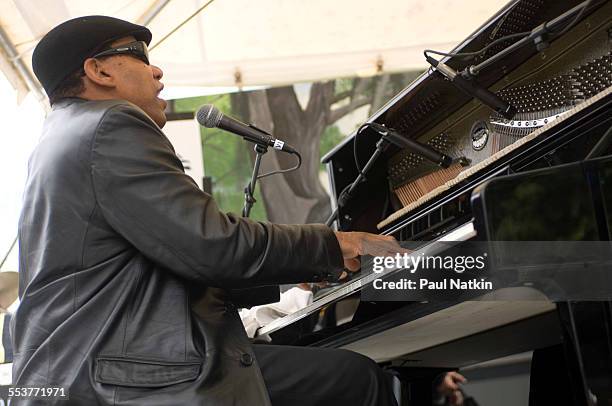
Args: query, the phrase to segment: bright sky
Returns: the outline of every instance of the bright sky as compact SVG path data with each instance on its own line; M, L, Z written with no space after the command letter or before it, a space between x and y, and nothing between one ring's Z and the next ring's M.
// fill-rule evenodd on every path
M17 234L17 223L21 206L21 197L27 173L27 161L30 154L40 136L44 112L38 101L30 94L18 106L16 92L0 71L0 213L0 262L3 259ZM17 251L15 248L1 270L17 271Z

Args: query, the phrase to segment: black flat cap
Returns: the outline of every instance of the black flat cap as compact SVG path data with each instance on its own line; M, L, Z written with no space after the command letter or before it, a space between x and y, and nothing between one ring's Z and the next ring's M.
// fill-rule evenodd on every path
M119 19L106 16L86 16L69 20L55 27L42 38L33 51L32 60L33 71L49 96L63 80L82 66L85 59L92 56L101 45L123 37L131 35L140 41L144 41L149 45L152 35L148 28Z

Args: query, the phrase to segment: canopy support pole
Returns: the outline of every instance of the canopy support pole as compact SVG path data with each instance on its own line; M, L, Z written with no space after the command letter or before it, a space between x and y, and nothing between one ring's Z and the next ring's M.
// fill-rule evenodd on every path
M9 62L18 78L23 81L28 89L33 92L40 103L44 106L45 110L48 109L45 95L38 83L20 57L16 49L9 39L4 29L0 26L0 49L7 57Z

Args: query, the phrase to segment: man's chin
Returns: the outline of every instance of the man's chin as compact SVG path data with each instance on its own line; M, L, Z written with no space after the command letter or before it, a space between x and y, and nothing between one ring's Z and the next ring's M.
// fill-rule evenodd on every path
M157 123L160 128L164 128L163 127L167 121L165 111L167 107L168 103L164 99L158 98L159 103L160 101L161 110L159 116L160 116L159 123L157 119L156 121Z
M149 115L156 123L161 129L164 126L167 120L165 111L167 107L168 103L164 100L158 97L156 101L157 101L157 106L150 106L151 108Z
M167 120L166 116L164 112L162 112L159 118L154 120L159 127L162 128L164 127L167 121Z

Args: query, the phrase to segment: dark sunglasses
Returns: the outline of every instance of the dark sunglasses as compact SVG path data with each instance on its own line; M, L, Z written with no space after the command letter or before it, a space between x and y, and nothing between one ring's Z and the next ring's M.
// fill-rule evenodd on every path
M148 65L149 61L148 49L146 43L143 41L135 41L120 46L108 49L98 53L92 56L94 58L124 54L133 56L144 62Z

